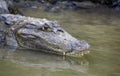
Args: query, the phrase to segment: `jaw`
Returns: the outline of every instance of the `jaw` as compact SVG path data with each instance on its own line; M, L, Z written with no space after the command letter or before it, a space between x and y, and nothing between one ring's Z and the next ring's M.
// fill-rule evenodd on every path
M80 41L76 42L76 43L80 44L76 46L75 44L75 47L71 47L74 49L70 52L66 53L67 56L78 57L80 57L86 54L90 53L91 52L87 49L91 46L85 41L84 40ZM73 40L73 42L74 42L74 41ZM73 45L74 45L74 44L73 43Z

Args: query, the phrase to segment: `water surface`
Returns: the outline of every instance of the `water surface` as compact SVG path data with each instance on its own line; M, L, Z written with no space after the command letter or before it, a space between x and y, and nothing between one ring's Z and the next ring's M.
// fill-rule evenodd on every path
M86 40L91 46L90 50L90 54L80 58L74 58L64 57L48 54L42 53L38 51L28 50L19 50L5 49L1 48L0 51L0 76L120 76L120 58L119 60L120 54L120 13L119 11L115 11L112 9L105 8L87 9L83 9L75 11L70 11L72 10L62 12L60 13L52 13L44 12L43 10L39 9L24 8L20 8L24 15L34 17L42 18L46 18L52 20L57 20L60 25L68 32L75 37L80 40Z

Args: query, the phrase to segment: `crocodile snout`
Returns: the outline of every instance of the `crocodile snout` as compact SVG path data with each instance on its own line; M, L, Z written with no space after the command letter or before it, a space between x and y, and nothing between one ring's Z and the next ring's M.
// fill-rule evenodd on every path
M84 56L82 55L89 53L89 50L86 50L91 46L84 40L80 41L75 42L75 40L71 45L71 49L72 51L67 53L66 55L71 56L78 56L76 57L80 56Z

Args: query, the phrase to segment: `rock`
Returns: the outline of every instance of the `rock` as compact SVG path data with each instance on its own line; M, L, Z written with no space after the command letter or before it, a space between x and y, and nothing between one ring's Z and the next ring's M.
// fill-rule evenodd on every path
M112 3L112 7L117 7L118 8L119 7L120 9L120 0L118 0Z
M37 6L33 6L30 8L39 8Z
M83 8L92 8L96 7L96 5L90 1L84 1L82 2L73 2L78 6L76 7Z
M9 13L8 6L5 0L0 0L0 14L7 13L5 14Z
M0 46L4 45L5 43L6 38L5 37L5 32L2 30L0 30Z
M72 2L69 2L66 4L66 8L69 9L76 9L77 7L77 5L76 4Z
M7 19L4 17L0 16L0 21L5 21Z
M54 5L60 8L61 10L65 9L63 10L70 9L76 9L77 7L78 6L74 3L70 1L59 1Z
M12 1L17 3L21 1L19 0L12 0Z
M34 5L30 2L25 2L26 7L32 7Z
M45 0L36 0L41 3L45 3Z
M1 8L0 8L0 14L7 13L9 12L5 9Z
M38 4L34 2L30 1L25 1L24 4L25 7L32 8L39 8L37 6Z
M48 12L60 12L60 7L55 5L47 4L44 6L44 10Z
M68 9L72 9L73 10L79 8L92 8L96 7L96 5L90 1L77 2L73 1L58 1L56 4L56 6L60 7L62 9L66 9L64 10Z

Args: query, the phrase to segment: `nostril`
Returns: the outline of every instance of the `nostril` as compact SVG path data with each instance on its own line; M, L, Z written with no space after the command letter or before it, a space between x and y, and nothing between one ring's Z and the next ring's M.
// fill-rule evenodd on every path
M65 38L64 40L66 40Z
M65 32L63 30L59 29L56 31L61 32Z
M86 49L87 49L91 46L84 40L80 42L81 47L85 48Z

